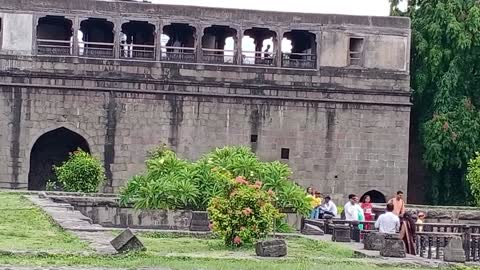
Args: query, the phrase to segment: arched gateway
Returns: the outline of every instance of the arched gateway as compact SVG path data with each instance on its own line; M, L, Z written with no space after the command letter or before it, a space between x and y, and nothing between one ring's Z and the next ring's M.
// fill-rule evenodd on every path
M87 152L90 152L89 146L86 140L80 135L66 128L63 127L47 132L38 138L32 148L30 158L30 167L28 183L28 190L45 190L47 181L54 178L53 169L53 165L59 165L64 161L68 159L70 153L78 149L79 148Z

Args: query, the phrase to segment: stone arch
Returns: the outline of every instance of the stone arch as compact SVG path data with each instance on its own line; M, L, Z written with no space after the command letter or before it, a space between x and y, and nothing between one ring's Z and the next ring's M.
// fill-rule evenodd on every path
M64 127L60 127L44 133L35 140L35 142L31 148L29 160L30 164L28 179L28 190L44 190L49 179L53 179L53 165L59 165L68 158L69 154L79 148L90 153L90 147L86 139L78 133Z
M363 201L364 199L367 195L370 196L372 204L373 203L386 203L386 197L382 192L375 190L371 190L365 193L364 193L360 199L360 201L364 202Z

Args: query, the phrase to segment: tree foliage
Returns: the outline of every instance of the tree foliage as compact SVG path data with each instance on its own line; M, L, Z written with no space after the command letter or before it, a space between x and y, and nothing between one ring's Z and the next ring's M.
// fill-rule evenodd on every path
M465 179L468 161L480 146L480 119L478 110L480 93L480 21L480 4L475 0L424 0L408 1L408 10L402 12L397 7L399 0L391 0L392 7L391 11L393 15L409 16L412 21L411 84L413 91L413 123L412 127L418 130L420 135L419 139L424 149L424 154L423 158L431 176L430 191L432 203L449 204L464 204L468 202L469 191Z
M478 206L480 206L480 152L476 152L475 157L471 159L469 163L468 168L467 180L470 186L475 203Z

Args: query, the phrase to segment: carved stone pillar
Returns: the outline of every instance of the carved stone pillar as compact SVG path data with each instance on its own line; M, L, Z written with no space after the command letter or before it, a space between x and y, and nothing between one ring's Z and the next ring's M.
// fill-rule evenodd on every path
M243 29L241 28L239 28L235 30L237 30L236 39L234 37L235 46L236 64L238 65L242 65L243 63L242 58L243 60L242 47L242 43L244 35Z
M203 36L204 26L199 25L195 25L196 30L194 34L195 42L196 60L197 64L199 62L203 62L203 58L202 41Z
M162 30L162 23L159 21L155 23L155 60L157 61L161 61L162 52L161 49L161 39L163 31Z
M114 26L113 32L114 38L114 57L115 59L119 59L120 57L120 53L121 31L123 30L121 30L123 22L121 19L115 19L113 20Z
M283 30L279 30L277 31L276 32L276 38L273 39L275 54L275 66L280 67L282 66L283 57L282 52L282 43L284 32Z
M78 33L80 30L80 18L78 17L74 17L72 20L73 23L72 28L73 33L72 37L72 55L74 56L78 56L79 54L79 37Z

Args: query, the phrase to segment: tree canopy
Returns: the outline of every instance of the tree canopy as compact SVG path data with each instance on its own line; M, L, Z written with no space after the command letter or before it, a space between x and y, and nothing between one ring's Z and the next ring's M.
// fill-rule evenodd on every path
M480 117L479 113L480 91L480 3L476 0L408 0L408 10L402 11L398 9L399 0L391 0L391 15L410 16L412 23L411 81L413 103L412 128L418 129L419 138L411 138L419 141L423 147L423 159L429 171L431 180L429 194L432 203L445 204L465 204L471 202L469 189L465 179L468 162L480 148Z

